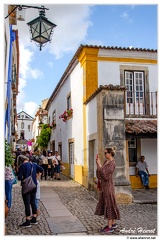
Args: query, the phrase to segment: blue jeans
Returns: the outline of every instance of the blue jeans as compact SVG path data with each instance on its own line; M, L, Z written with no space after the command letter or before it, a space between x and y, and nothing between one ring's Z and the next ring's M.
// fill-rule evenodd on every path
M5 180L5 194L7 202L8 209L9 208L11 208L12 200L12 192L13 180Z
M138 175L141 177L142 183L144 186L148 186L149 184L149 178L147 173L143 171L138 171Z

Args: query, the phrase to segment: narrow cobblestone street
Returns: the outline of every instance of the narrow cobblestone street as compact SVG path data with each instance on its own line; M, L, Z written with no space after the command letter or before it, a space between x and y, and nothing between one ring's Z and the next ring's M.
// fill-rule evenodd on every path
M103 216L98 216L94 215L94 213L97 202L92 193L91 193L82 186L77 183L62 176L62 181L53 180L55 181L47 181L43 180L40 182L41 186L41 192L43 195L45 191L49 191L53 194L57 194L59 198L62 203L70 213L78 219L83 226L82 231L78 232L74 230L74 233L70 232L69 233L59 230L59 234L53 232L50 227L50 215L45 203L43 197L40 202L40 210L41 214L40 217L39 224L26 229L17 226L25 220L24 211L24 207L21 195L21 190L20 183L13 186L13 198L12 207L6 220L6 235L65 235L69 234L88 235L101 235L97 230L106 225L106 220L104 220ZM157 235L157 204L140 204L132 203L134 204L127 205L123 204L119 205L120 212L121 216L121 220L117 222L118 228L111 235ZM57 204L54 199L53 205Z

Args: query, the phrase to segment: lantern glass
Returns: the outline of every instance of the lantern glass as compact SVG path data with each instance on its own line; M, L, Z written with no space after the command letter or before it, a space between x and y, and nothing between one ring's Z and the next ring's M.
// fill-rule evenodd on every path
M41 46L49 41L51 41L51 37L53 30L54 27L56 27L56 25L48 20L46 17L40 15L39 17L35 19L28 23L27 23L30 29L31 36L31 40L32 40L40 44Z

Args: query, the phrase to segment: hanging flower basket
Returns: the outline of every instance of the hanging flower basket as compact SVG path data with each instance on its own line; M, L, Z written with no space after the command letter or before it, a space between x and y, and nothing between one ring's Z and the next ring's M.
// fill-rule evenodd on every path
M72 117L73 113L73 109L68 109L64 111L64 113L59 116L59 119L61 119L65 122L70 118Z

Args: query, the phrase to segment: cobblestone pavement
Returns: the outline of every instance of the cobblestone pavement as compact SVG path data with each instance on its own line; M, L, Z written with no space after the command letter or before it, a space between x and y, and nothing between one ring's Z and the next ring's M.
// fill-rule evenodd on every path
M53 180L55 181L48 181L42 180L40 183L42 188L46 187L51 188L51 191L55 191L60 197L61 201L65 206L73 215L77 217L87 230L85 234L90 235L100 235L97 229L99 229L107 224L107 220L104 220L103 216L99 216L93 215L96 207L97 201L89 191L79 184L62 176L62 181ZM120 203L119 207L121 218L117 223L118 227L111 235L157 235L157 204L138 204L134 203L129 205L121 204ZM39 223L38 225L34 225L30 228L19 228L18 225L22 223L25 219L24 212L24 206L21 195L21 188L19 183L13 186L13 197L12 206L7 218L5 222L6 224L6 235L53 235L49 227L46 219L49 218L49 214L44 206L42 201L40 201L40 211L41 213Z

